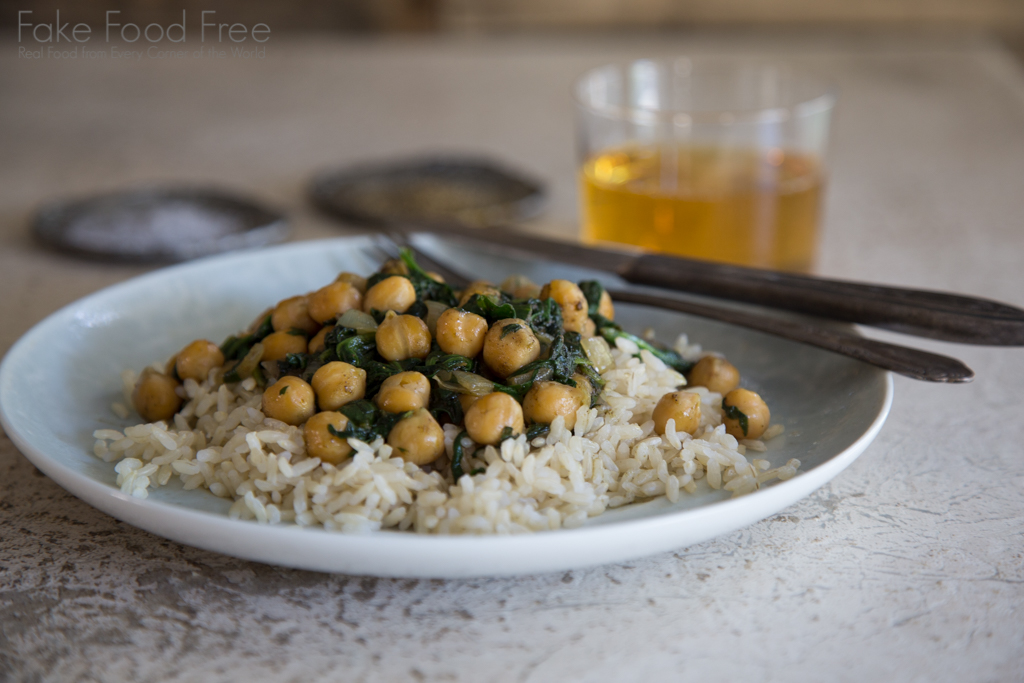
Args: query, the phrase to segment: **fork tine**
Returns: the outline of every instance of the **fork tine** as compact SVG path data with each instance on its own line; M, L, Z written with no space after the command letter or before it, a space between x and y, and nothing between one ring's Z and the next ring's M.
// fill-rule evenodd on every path
M382 235L375 235L370 244L370 249L374 254L382 263L390 259L394 259L399 257L398 249L394 243L386 237Z
M387 235L387 239L391 242L392 246L403 247L411 249L418 263L426 270L432 270L441 275L449 285L456 287L463 287L469 284L472 279L447 265L424 253L408 240L405 235L392 233Z

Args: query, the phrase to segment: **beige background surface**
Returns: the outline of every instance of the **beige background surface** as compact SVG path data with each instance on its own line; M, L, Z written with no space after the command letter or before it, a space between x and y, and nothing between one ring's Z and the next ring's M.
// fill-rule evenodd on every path
M1017 680L1024 677L1024 473L1019 388L1024 382L1024 351L919 343L962 358L979 373L972 386L931 386L897 378L894 412L876 443L835 482L782 514L711 542L628 564L504 581L402 581L325 575L263 566L166 542L93 511L37 473L5 437L0 440L0 676L18 680L283 680L628 681L664 677L710 681ZM572 236L576 219L570 82L588 66L628 56L685 52L725 52L796 59L833 75L842 89L820 270L829 275L947 289L1023 304L1024 74L1007 52L983 40L935 41L913 36L690 35L614 37L281 41L268 44L266 60L23 61L9 41L0 50L0 352L52 310L143 269L84 262L39 250L26 234L31 211L47 198L161 180L221 183L274 201L293 213L296 239L335 235L338 229L306 208L302 188L313 170L331 164L432 150L485 151L544 178L553 190L548 214L535 228Z
M139 23L180 21L182 10L195 17L205 10L214 10L218 20L268 24L275 31L302 31L364 33L442 32L451 33L563 29L578 31L665 27L781 25L804 26L919 28L925 26L960 30L969 27L1021 34L1024 30L1024 7L1016 0L558 0L347 0L293 0L285 4L274 0L222 0L215 5L199 0L96 0L72 4L57 0L0 0L0 27L18 28L18 11L32 10L37 21L52 21L56 9L61 11L62 21L83 22L102 28L107 10L120 11L117 19Z
M438 4L440 26L450 29L483 29L494 30L515 28L568 27L584 28L665 25L754 24L816 24L907 25L918 24L948 25L963 24L989 27L1024 24L1024 7L1012 0L777 0L770 2L751 0L566 0L560 2L548 2L544 0L449 0Z

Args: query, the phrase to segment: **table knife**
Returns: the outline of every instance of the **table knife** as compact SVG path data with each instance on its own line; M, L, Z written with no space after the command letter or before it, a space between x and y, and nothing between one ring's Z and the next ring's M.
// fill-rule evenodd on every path
M658 254L592 247L540 237L512 229L500 228L479 229L456 225L419 225L399 226L405 232L429 232L523 253L534 258L586 267L613 273L627 282L776 308L842 321L885 328L904 333L958 343L1004 346L1024 346L1024 310L995 301L936 291L901 288L729 265Z

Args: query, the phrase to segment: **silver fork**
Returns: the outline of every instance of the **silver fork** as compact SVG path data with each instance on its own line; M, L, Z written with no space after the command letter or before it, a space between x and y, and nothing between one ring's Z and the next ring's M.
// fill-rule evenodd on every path
M472 282L472 278L423 252L419 249L402 233L377 233L373 242L374 247L383 260L400 258L400 249L407 248L412 251L418 263L427 271L433 271L442 276L447 284L457 289L465 287Z
M918 380L947 383L963 383L972 381L975 373L962 362L954 358L876 340L806 322L741 311L733 308L715 307L682 299L651 294L640 290L608 290L614 301L665 309L724 322L825 349ZM453 287L463 287L471 282L472 278L418 249L403 233L378 234L374 246L387 258L397 258L402 247L411 249L420 265L439 274Z

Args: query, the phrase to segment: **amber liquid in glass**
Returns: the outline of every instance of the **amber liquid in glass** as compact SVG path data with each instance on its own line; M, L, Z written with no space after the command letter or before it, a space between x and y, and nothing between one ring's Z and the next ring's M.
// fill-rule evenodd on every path
M605 151L587 161L582 169L584 240L593 243L602 241L624 243L663 252L723 262L794 271L809 271L813 266L823 182L820 166L814 158L777 149L763 150L669 146L665 147L630 147Z

